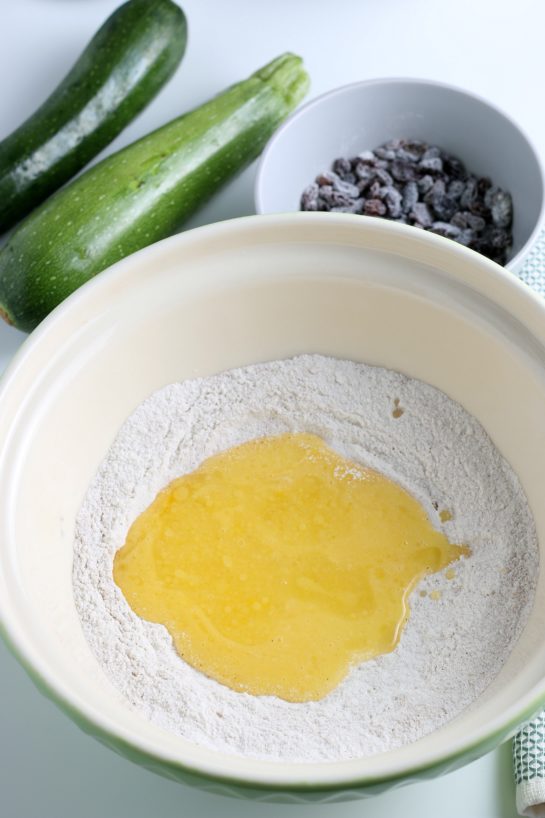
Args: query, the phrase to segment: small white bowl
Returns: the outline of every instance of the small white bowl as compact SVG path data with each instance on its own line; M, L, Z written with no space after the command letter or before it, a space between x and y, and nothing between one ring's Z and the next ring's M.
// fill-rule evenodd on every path
M507 266L514 271L519 270L539 232L545 212L545 184L543 167L535 148L513 120L482 98L457 88L427 80L387 78L369 80L341 87L316 98L295 112L273 136L265 149L258 168L255 191L256 212L261 214L299 211L301 193L320 172L330 168L336 157L351 157L365 149L372 149L392 138L403 137L417 138L439 146L461 159L470 171L480 176L489 176L495 184L510 192L513 198L514 218L513 228L514 240Z

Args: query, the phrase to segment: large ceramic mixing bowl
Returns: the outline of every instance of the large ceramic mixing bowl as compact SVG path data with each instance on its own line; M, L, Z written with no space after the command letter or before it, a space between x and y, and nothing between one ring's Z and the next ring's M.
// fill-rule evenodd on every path
M161 242L121 262L72 295L28 339L5 374L0 392L0 619L7 639L40 688L87 731L124 755L164 775L219 792L273 800L332 800L369 794L406 781L431 777L470 761L505 739L545 702L545 576L539 578L536 602L523 634L498 677L469 710L418 742L371 758L331 763L288 764L254 760L213 751L169 734L130 708L106 678L86 643L74 604L71 581L74 520L88 485L123 420L151 392L171 382L247 364L313 351L397 369L446 391L479 420L520 477L535 517L542 550L545 546L545 304L508 272L448 240L400 225L355 216L324 214L294 214L285 216L252 217L201 228Z

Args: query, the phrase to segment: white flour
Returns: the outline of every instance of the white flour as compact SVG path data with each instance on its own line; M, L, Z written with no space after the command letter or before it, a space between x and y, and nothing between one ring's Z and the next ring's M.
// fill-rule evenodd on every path
M85 497L78 519L74 563L75 600L88 641L106 674L132 705L161 727L212 748L255 757L288 761L340 760L370 755L414 741L452 718L477 698L498 673L522 629L532 604L537 574L537 539L534 524L520 482L477 421L456 403L435 388L392 371L315 355L253 366L165 387L142 403L123 426ZM318 434L337 450L394 478L420 500L437 527L441 527L436 506L450 510L454 519L442 526L452 542L470 544L472 556L455 564L455 580L438 573L418 585L429 595L411 594L411 617L396 651L355 667L338 687L322 701L296 704L274 698L237 693L194 670L176 655L166 628L143 621L133 613L112 578L113 556L123 544L129 525L167 483L218 451L252 438L289 431L306 431ZM404 412L397 420L392 415L395 398ZM433 589L441 591L440 599L429 598Z

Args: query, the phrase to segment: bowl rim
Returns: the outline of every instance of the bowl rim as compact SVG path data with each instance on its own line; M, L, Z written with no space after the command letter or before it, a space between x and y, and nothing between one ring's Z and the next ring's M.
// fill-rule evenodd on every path
M393 766L383 774L355 774L339 770L348 762L322 762L289 766L301 771L285 777L275 772L277 762L270 762L270 777L254 771L236 773L226 772L213 750L210 762L194 764L159 746L159 742L136 735L136 731L117 725L112 718L103 714L95 704L82 699L48 666L48 662L37 650L15 610L11 610L5 594L0 593L0 635L39 688L87 732L138 763L171 777L187 778L193 783L213 782L255 792L286 792L306 794L344 790L356 791L410 781L417 777L429 777L460 766L478 757L512 735L520 725L545 705L545 676L505 711L494 716L470 740L458 739L451 750L438 754L431 759ZM545 301L514 275L482 256L448 239L386 220L347 214L292 213L263 216L248 216L199 227L156 243L122 260L82 286L54 310L22 345L0 380L0 402L45 335L55 331L97 290L107 293L112 284L129 283L133 260L147 263L165 250L198 243L203 247L212 246L215 239L229 233L250 235L264 228L274 231L284 228L299 233L299 224L316 224L318 233L343 231L341 243L347 242L346 234L352 232L360 237L362 224L382 241L390 235L397 235L416 248L423 244L460 262L457 275L463 280L477 266L480 272L471 286L497 303L508 300L513 314L545 345ZM321 777L334 766L336 775ZM364 766L366 758L354 760ZM5 581L0 572L0 589ZM309 772L309 767L316 771L313 777Z
M545 221L545 164L533 140L515 120L511 115L495 104L479 94L456 85L437 80L415 77L400 77L394 76L370 78L357 81L333 88L313 98L296 109L270 137L258 161L253 190L256 215L273 215L270 211L265 210L263 202L265 169L270 155L276 143L298 118L304 117L308 111L325 103L331 98L358 88L391 85L409 85L438 88L444 91L453 92L471 99L494 112L506 121L526 144L538 167L541 186L541 202L534 226L528 238L516 254L504 265L509 269L518 269L536 241Z

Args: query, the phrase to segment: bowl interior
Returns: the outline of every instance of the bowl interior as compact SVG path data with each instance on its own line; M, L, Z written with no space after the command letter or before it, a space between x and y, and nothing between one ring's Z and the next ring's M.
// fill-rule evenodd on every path
M444 754L459 753L533 704L537 708L545 674L545 580L541 575L534 610L521 639L498 678L471 709L431 735L410 746L371 759L327 764L292 765L248 760L212 752L167 733L130 710L102 672L85 641L73 601L71 579L74 520L87 486L123 420L148 394L171 382L254 362L280 358L304 352L318 352L391 367L434 384L460 402L479 419L520 476L535 516L542 548L545 543L545 423L545 308L519 283L482 258L443 239L377 220L319 214L300 214L294 216L244 219L205 228L170 239L129 258L75 294L27 341L4 380L0 401L0 612L9 636L28 663L63 698L102 728L160 758L208 772L261 783L344 783L358 778L399 774L412 765L427 766Z
M323 95L300 109L273 137L261 161L256 184L256 207L258 213L279 213L299 210L301 193L320 172L330 168L334 159L340 156L351 157L366 149L372 149L390 139L403 136L420 139L438 145L462 159L470 171L482 176L489 176L493 182L511 193L514 207L513 244L510 259L517 266L517 255L530 238L540 219L543 202L543 179L540 164L532 147L517 126L501 112L478 98L459 90L431 82L387 79L354 84Z

